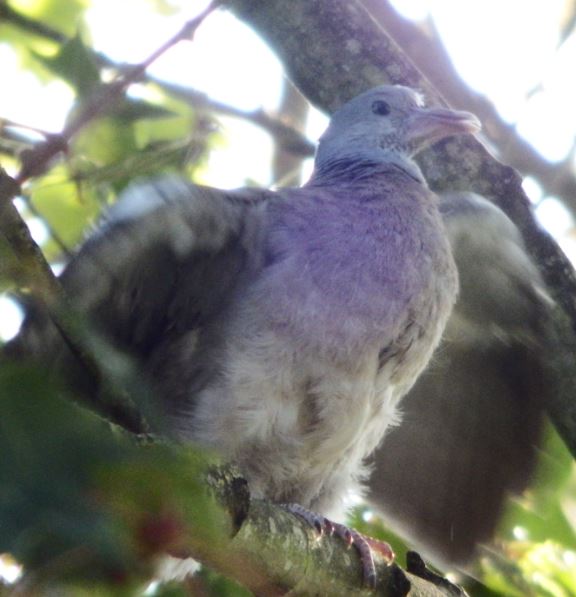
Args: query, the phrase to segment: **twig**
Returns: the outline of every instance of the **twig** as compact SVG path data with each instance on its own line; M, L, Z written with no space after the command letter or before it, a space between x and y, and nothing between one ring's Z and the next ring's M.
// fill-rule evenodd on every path
M306 157L313 156L315 149L315 145L295 129L273 116L261 110L245 111L210 98L205 94L186 87L167 82L143 72L140 79L156 85L169 95L186 101L197 107L205 108L218 113L231 116L248 121L262 128L272 135L281 148L297 156ZM63 45L69 41L66 36L53 29L31 19L6 6L0 5L0 17L27 31ZM92 52L95 60L102 66L114 69L121 73L129 72L132 67L115 63L102 53Z
M295 129L261 109L246 111L212 99L203 93L189 88L159 80L148 76L148 81L156 84L173 97L184 100L200 108L206 108L212 111L246 120L269 132L283 149L293 154L303 157L309 157L314 155L315 145Z
M81 107L77 114L71 120L60 134L47 140L22 156L22 167L16 178L16 182L21 184L29 178L44 173L51 159L61 152L65 152L72 137L93 120L101 114L106 112L121 99L126 89L133 83L140 80L149 66L163 54L177 43L185 39L191 39L197 29L204 20L210 14L220 5L222 0L213 0L205 10L189 21L171 38L141 63L128 68L113 81L108 84L102 84Z
M0 116L0 129L3 133L4 127L9 127L18 129L22 129L34 132L41 136L45 138L49 137L52 133L43 130L37 127L30 125L16 122L5 118Z

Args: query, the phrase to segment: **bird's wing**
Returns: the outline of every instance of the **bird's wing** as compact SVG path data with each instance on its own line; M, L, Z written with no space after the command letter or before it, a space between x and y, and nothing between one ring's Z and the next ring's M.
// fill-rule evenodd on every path
M370 481L370 500L392 526L439 563L463 563L473 555L478 542L489 540L498 521L507 493L524 490L533 469L547 392L541 357L545 342L543 332L548 302L539 275L525 251L517 229L503 213L483 198L469 194L454 194L442 198L442 210L461 278L461 294L447 327L445 338L428 368L402 403L403 423L387 437L375 457L375 470Z
M160 347L187 337L189 354L197 344L198 334L223 311L244 279L260 267L264 227L262 223L270 191L247 189L226 192L194 185L178 177L168 176L131 186L110 210L102 224L81 248L62 274L61 282L76 309L83 314L94 331L147 367ZM78 369L78 364L45 313L32 309L18 338L7 353L33 355L49 365L57 359L65 359L58 369Z

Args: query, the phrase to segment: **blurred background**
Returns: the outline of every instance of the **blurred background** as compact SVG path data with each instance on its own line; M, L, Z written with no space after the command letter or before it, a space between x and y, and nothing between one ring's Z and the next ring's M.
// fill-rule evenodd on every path
M90 124L75 137L66 158L29 183L17 205L57 273L73 248L93 225L102 209L134 178L171 170L185 171L196 182L222 188L297 185L310 174L313 145L328 121L297 92L284 76L282 65L261 39L228 12L219 10L203 23L192 42L182 41L149 67L147 79L130 87L127 100L117 110ZM372 0L396 37L410 41L411 57L424 70L435 69L440 92L456 107L475 112L484 123L483 140L497 157L521 171L539 223L552 233L571 260L576 259L576 80L576 2L572 0L460 0ZM22 152L63 128L78 98L86 97L100 80L108 80L124 65L141 62L206 5L202 2L179 0L0 0L0 158L3 168L15 175ZM539 470L529 492L509 504L493 547L495 556L474 570L476 594L576 596L576 477L572 460L551 429L542 448ZM7 341L18 332L23 312L11 295L10 275L0 267L0 340ZM0 562L0 573L7 583L16 581L21 569L6 556ZM359 508L356 523L369 526L375 519L370 512ZM381 527L365 526L367 532L380 533Z

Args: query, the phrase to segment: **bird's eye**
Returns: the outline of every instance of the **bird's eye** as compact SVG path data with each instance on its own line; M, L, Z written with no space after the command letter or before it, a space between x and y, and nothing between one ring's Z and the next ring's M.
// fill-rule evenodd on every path
M382 100L377 100L372 103L371 109L373 113L381 116L385 116L389 114L391 110L389 104Z

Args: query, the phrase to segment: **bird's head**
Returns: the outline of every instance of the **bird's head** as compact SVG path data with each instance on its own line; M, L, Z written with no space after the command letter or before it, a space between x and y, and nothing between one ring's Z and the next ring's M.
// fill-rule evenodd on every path
M471 113L441 108L428 108L423 105L422 96L408 87L384 85L370 90L354 98L343 106L332 116L329 127L321 137L316 156L316 166L318 170L334 161L345 160L379 162L393 162L412 170L411 158L429 145L445 137L453 135L478 132L481 127L479 120Z

